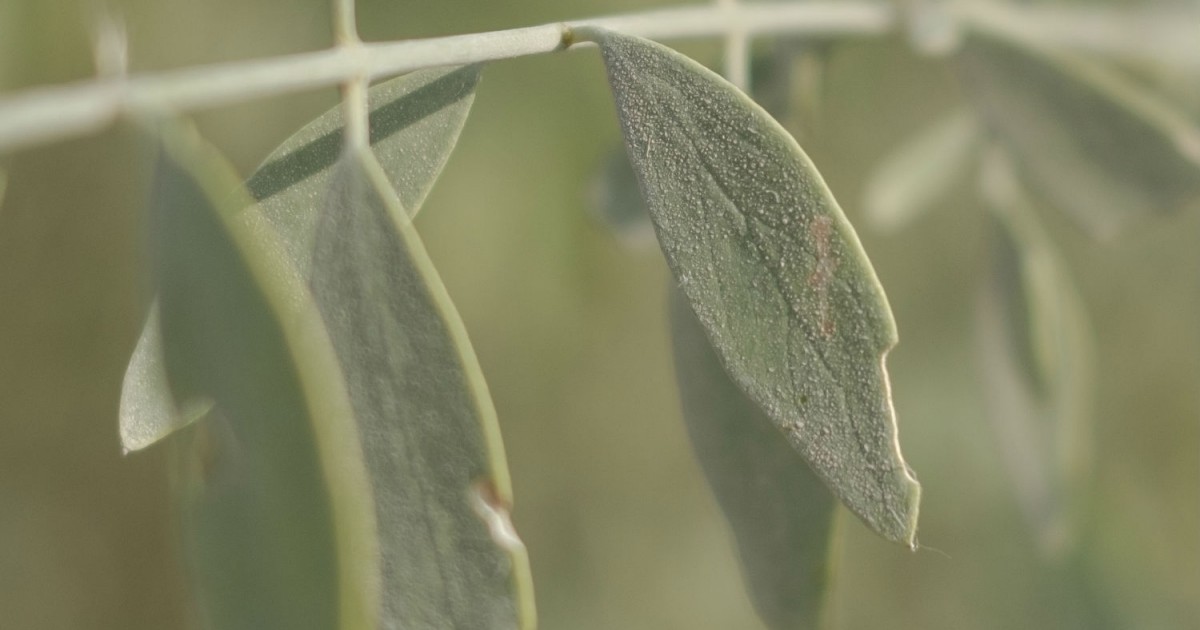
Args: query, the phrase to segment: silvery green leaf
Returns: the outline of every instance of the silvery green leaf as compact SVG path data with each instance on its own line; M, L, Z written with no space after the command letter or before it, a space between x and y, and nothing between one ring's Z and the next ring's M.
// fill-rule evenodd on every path
M971 111L961 110L939 119L907 140L876 167L866 185L863 204L867 220L882 230L892 231L904 226L936 205L970 170L973 155L978 148L979 130Z
M600 44L628 150L667 261L731 377L754 402L761 406L835 495L876 532L891 540L914 545L920 487L901 457L884 358L898 338L886 298L854 232L815 168L791 137L757 105L718 76L682 55L647 40L596 29L580 29L579 34Z
M378 595L373 577L379 573L375 529L366 474L350 403L336 359L315 303L258 214L241 211L251 202L230 168L191 131L166 126L150 200L163 357L171 392L176 400L212 399L211 421L191 424L174 444L182 456L176 474L188 559L205 624L222 630L274 628L355 630L369 627Z
M966 35L959 56L961 76L984 123L1015 158L1022 176L1037 193L1064 211L1097 238L1110 238L1139 219L1174 211L1200 198L1200 131L1194 121L1110 69L975 23Z
M828 593L836 502L822 482L784 438L772 420L731 381L698 320L680 292L672 288L670 295L670 316L676 368L685 423L699 462L734 534L748 592L759 615L771 629L818 629Z
M454 147L469 112L480 73L479 65L416 72L373 86L370 91L371 144L407 210L415 215ZM293 261L304 273L309 265L317 212L324 198L331 169L342 153L342 108L336 106L288 139L268 157L246 184ZM203 401L172 401L155 375L162 374L160 342L151 338L152 315L142 333L122 386L120 424L125 452L143 449L195 418L177 409L203 409Z
M623 147L612 151L606 156L602 167L593 180L589 197L589 208L595 218L609 229L622 245L632 250L642 250L654 245L654 233L646 206L639 193L636 176Z
M753 61L751 76L753 98L770 114L781 121L790 120L785 126L791 129L800 129L802 120L811 125L819 108L824 62L824 52L796 42L782 42L775 45L769 54L756 56ZM652 246L655 240L653 226L626 151L622 148L613 151L607 156L590 189L589 209L629 250L640 250Z
M993 153L986 162L983 185L993 220L993 255L991 280L983 286L976 307L976 328L979 360L990 417L1020 505L1045 553L1060 556L1073 541L1073 503L1083 492L1082 485L1089 473L1092 345L1091 328L1086 310L1059 254L1022 191L1005 159Z
M416 215L454 148L470 110L481 71L480 65L415 72L370 88L370 143L402 205L412 216ZM317 211L328 189L332 169L342 154L342 107L335 107L288 139L268 157L247 182L247 188L262 207L264 214L279 233L302 275L306 276L316 231Z
M328 199L317 225L310 284L332 338L351 397L372 486L383 571L380 628L532 628L535 620L527 554L509 519L511 488L496 416L483 376L462 324L406 213L372 154L348 153L332 174Z

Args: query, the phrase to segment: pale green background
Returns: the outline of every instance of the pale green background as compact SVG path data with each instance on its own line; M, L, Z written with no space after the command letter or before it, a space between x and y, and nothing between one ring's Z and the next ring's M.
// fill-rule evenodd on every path
M625 253L584 211L588 180L619 136L597 54L587 51L496 63L487 69L463 139L417 223L472 334L501 417L517 494L516 523L530 549L543 629L756 629L723 522L690 454L678 411L664 325L666 268L657 252ZM12 180L0 213L0 629L157 629L185 627L186 604L159 449L122 458L115 427L119 385L147 300L148 270L141 265L147 155L130 134L115 131L0 157ZM899 234L887 237L860 225L860 234L892 301L902 340L890 362L905 454L925 486L920 541L940 551L909 552L875 537L846 517L833 602L836 628L1086 628L1077 584L1041 569L1010 492L985 420L971 353L970 314L986 251L980 211L965 185L954 200ZM1049 215L1099 330L1097 458L1082 579L1114 628L1190 628L1200 619L1200 246L1200 212L1193 212L1148 225L1120 243L1095 246L1057 214ZM801 139L856 224L862 179L889 147L959 98L947 64L915 57L897 39L843 44L834 50L820 135ZM325 2L272 0L107 0L127 21L134 72L321 48L330 42ZM98 1L0 0L0 90L87 77L91 70L88 29ZM361 1L358 13L366 39L397 39L511 27L637 9L639 2ZM291 131L336 102L334 89L200 112L199 127L245 174ZM712 63L714 46L689 44L684 50Z

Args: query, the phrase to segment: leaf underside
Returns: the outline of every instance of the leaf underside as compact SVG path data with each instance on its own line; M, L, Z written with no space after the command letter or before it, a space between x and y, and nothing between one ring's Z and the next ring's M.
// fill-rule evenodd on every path
M676 370L685 421L697 457L735 537L748 591L760 617L771 630L818 628L828 591L836 503L830 492L783 436L776 425L731 381L689 305L677 289L670 290L670 316Z
M370 140L407 212L415 215L454 146L469 111L480 74L480 66L415 72L371 87ZM246 184L275 233L266 237L281 240L292 261L303 275L309 266L319 205L325 197L331 170L342 151L342 111L340 107L331 109L288 139L268 157ZM122 385L119 421L124 451L142 450L204 414L204 400L174 400L164 389L161 342L154 334L156 306L152 308Z
M1096 238L1109 239L1138 220L1178 210L1200 197L1200 131L1194 121L1107 68L997 32L976 29L968 33L959 54L960 75L982 119L1004 146L1016 157L1023 177L1037 192L1066 213Z
M592 28L580 32L601 46L626 144L669 266L734 382L765 411L835 495L868 525L889 540L914 545L919 487L900 455L883 356L896 342L895 327L883 292L855 234L807 156L764 111L722 79L679 53L642 39Z
M331 335L348 386L371 479L380 543L383 600L381 628L529 628L534 622L528 563L524 548L508 521L511 491L495 412L463 327L409 219L371 154L347 154L331 176L330 192L316 230L310 284Z

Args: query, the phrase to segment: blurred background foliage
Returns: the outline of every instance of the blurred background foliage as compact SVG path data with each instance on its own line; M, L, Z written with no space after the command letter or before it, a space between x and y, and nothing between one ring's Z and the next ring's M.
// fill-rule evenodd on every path
M1057 568L1042 561L1019 513L986 419L972 351L971 310L987 264L984 214L970 185L916 223L890 236L873 231L860 218L861 191L871 168L910 132L962 101L947 61L917 57L898 36L831 46L819 119L797 133L857 228L891 300L902 340L889 359L904 451L924 486L920 541L930 547L915 554L877 538L852 518L844 518L832 604L836 628L1189 628L1200 621L1200 409L1200 211L1149 221L1114 243L1096 244L1057 212L1044 213L1090 308L1098 340L1094 466L1077 563ZM592 50L496 63L488 67L461 141L417 225L470 330L500 414L517 496L515 522L530 550L543 628L756 628L726 527L692 457L680 418L665 326L665 266L658 252L629 253L585 212L588 183L619 137L599 58ZM119 385L149 298L142 217L149 155L133 134L119 127L102 134L0 156L10 184L0 210L0 628L186 628L188 607L160 447L122 458L117 431ZM90 77L92 28L103 10L124 18L134 72L316 49L331 44L326 0L0 0L0 91ZM636 1L359 0L360 31L365 39L398 39L496 29L647 8ZM337 101L329 89L198 112L200 130L246 174L284 138ZM680 44L680 50L713 65L720 49L712 42Z

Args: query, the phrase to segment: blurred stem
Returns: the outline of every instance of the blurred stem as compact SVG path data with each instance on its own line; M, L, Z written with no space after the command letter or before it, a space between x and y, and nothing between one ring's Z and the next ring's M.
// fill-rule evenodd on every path
M369 109L367 93L369 78L365 72L359 72L349 77L341 84L342 104L346 123L344 139L345 146L348 151L369 147ZM355 11L356 0L333 0L334 41L338 47L361 53L362 45L357 30Z
M1183 70L1194 72L1200 71L1200 35L1197 30L1198 17L1194 5L1185 8L1184 3L1139 7L1135 9L1116 6L1091 6L1083 8L1057 4L1009 4L991 1L966 1L946 4L946 9L952 20L1015 33L1040 42L1085 53L1118 58L1131 61L1161 63Z
M725 38L724 54L725 72L725 78L731 83L743 91L747 91L749 87L750 60L749 55L749 38L744 28L738 23L730 26ZM738 0L716 0L717 6L727 11L732 15L736 15L738 8Z
M432 67L475 63L572 49L572 28L587 25L658 40L696 37L726 37L740 30L747 38L757 35L807 35L817 37L877 36L892 32L898 25L893 6L867 0L813 0L809 2L766 2L667 8L631 14L482 33L406 41L349 45L340 41L328 50L269 58L186 68L173 71L28 89L0 99L0 152L99 131L128 112L188 111L339 84L360 78L367 80ZM1015 28L1066 45L1095 50L1107 45L1095 32L1120 33L1131 19L1156 33L1175 33L1191 22L1176 15L1076 7L1056 8L1054 30L1038 23L1047 17L1035 7L1011 7L955 11L955 15L975 23L1002 19L1005 28ZM341 28L353 21L353 9L344 9L348 3L336 0ZM1174 54L1200 40L1170 37ZM1109 52L1128 52L1128 37L1120 37Z

